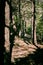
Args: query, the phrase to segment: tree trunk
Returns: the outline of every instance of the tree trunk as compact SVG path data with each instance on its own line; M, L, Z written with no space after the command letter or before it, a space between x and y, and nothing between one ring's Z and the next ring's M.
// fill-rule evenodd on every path
M10 11L10 34L9 32L10 38L9 37L10 42L10 46L9 57L9 65L11 65L11 58L13 45L14 39L14 34L13 36L14 31L13 33L13 27L12 16L12 0L10 0L10 7L9 5Z
M3 55L4 52L5 47L4 49L5 38L4 35L5 35L4 31L5 27L5 0L0 0L0 65L4 65L4 53Z
M35 16L35 0L32 0L32 38L33 44L37 44L36 35L36 27Z
M21 0L17 1L19 2L19 21L21 32L21 36L19 37L22 37L22 26L21 15Z

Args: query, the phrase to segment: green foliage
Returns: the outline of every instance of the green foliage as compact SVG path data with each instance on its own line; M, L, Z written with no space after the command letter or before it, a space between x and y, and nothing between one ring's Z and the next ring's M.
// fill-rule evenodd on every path
M31 5L32 5L32 2L30 0L29 1L28 0L26 1L25 0L21 0L21 5L20 5L20 8L21 10L20 11L21 11L21 14L19 19L19 1L16 1L16 0L12 0L12 11L14 14L15 17L14 17L15 24L17 28L17 32L20 31L21 27L22 27L22 30L24 28L24 23L22 24L22 26L21 26L21 22L20 21L22 21L22 19L27 22L28 20L29 23L27 27L28 27L28 30L26 31L29 35L31 35L32 29L31 29L31 26L28 26L31 25L30 19L31 19L32 16L32 6ZM36 27L37 30L36 31L38 37L36 38L41 39L41 37L43 38L43 13L42 12L43 12L43 2L39 1L39 0L35 0L35 9L37 10L35 11L36 20L35 21L36 21L36 26L38 26ZM23 15L21 16L21 15ZM21 20L20 19L21 18ZM27 23L26 24L27 24ZM27 28L26 29L27 29Z
M32 26L28 27L27 34L31 35L31 27Z
M38 37L37 38L42 41L43 37L43 14L40 18L39 23L37 25L37 35Z
M43 7L43 3L42 1L40 6L41 6L42 9Z

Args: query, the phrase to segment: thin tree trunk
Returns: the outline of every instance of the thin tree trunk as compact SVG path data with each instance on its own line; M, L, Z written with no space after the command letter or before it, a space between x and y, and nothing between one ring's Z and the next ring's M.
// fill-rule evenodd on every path
M19 2L19 21L21 32L22 32L22 26L21 15L21 0L17 1ZM20 38L21 36L22 38L22 33L21 34Z
M13 32L12 31L13 27L12 22L13 24L12 19L12 5L11 7L12 3L12 0L10 0L10 4L9 9L10 7L10 34L9 32L10 38L9 37L10 42L10 46L9 57L9 64L11 64L11 58L13 45L13 39L12 41L13 37L13 34L12 36Z
M33 44L37 44L36 35L36 27L35 16L35 0L32 0L32 38Z
M14 44L14 40L15 38L16 32L13 27L12 16L12 0L10 0L10 40L9 38L10 42L10 48L9 59L9 64L11 64L12 53L12 49Z

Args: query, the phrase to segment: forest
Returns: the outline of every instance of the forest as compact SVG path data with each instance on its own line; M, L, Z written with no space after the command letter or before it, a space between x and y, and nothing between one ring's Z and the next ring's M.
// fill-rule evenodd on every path
M0 0L0 61L1 65L4 65L2 64L7 65L43 65L43 0Z

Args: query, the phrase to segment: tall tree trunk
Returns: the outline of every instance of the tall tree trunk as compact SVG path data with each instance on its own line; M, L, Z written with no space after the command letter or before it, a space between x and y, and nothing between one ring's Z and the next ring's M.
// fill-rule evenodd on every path
M22 26L21 15L21 0L17 1L19 2L19 21L21 32L22 32ZM20 38L21 36L22 38L22 33L21 34Z
M4 31L5 27L5 0L0 0L0 65L4 65L4 53L3 55L4 51L4 46L5 40L4 35L5 35Z
M10 47L10 49L8 53L7 65L11 65L12 63L11 64L12 53L12 49L14 44L15 32L13 28L12 16L12 0L10 0L10 2L8 3L8 1L7 2L9 5L10 13L10 25L6 27L8 27L10 32L9 35Z
M35 16L35 0L32 0L32 38L33 44L37 44L36 35L36 27Z
M10 11L10 34L9 32L10 38L9 37L10 43L10 47L9 58L9 64L11 64L11 58L13 45L14 39L13 31L13 27L12 16L12 0L10 0L10 7L9 5Z

